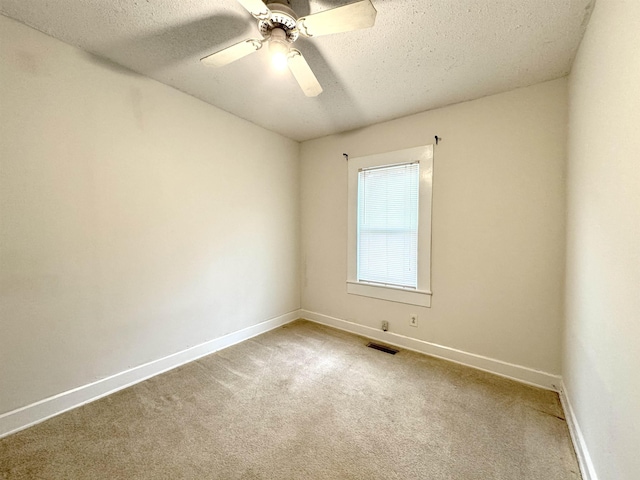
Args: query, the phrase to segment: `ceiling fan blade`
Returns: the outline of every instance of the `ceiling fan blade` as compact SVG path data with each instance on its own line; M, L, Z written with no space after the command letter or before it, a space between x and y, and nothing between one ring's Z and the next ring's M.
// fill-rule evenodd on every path
M323 90L317 79L306 61L299 50L295 49L291 49L288 60L288 66L304 93L308 97L314 97L320 94Z
M266 20L270 18L271 12L270 10L262 0L238 0L239 3L253 16L257 19L262 20Z
M317 13L302 17L297 20L297 27L302 35L310 37L343 32L373 27L377 12L370 0L360 1Z
M258 50L262 47L262 41L255 39L249 39L233 45L222 50L202 58L201 62L207 65L218 67L224 66L248 55Z

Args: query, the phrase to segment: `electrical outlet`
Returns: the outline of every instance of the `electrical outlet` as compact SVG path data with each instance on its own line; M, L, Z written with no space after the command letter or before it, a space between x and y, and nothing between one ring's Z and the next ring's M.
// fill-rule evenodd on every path
M410 318L409 325L413 327L418 327L418 315L416 314L410 314Z
M384 331L388 331L388 327L389 327L388 321L382 321L382 330Z

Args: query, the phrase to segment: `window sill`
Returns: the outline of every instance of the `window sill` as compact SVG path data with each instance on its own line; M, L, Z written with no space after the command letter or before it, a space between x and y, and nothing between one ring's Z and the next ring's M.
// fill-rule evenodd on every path
M347 281L347 293L401 303L426 307L430 307L432 293L427 291L411 290L386 286L381 286L351 281Z

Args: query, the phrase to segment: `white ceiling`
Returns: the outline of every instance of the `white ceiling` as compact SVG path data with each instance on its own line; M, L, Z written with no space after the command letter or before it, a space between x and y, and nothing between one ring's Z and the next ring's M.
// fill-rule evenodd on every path
M198 62L201 57L244 39L258 37L255 20L234 0L1 0L0 12L95 55L87 55L93 61L117 68L104 58L172 86L245 119L299 141L353 129L393 118L553 79L567 75L588 21L592 0L372 0L378 12L375 26L370 29L307 39L302 37L296 42L325 90L316 98L306 98L289 72L275 72L269 63L267 48L222 68L207 67ZM348 3L352 0L291 0L291 6L300 16Z

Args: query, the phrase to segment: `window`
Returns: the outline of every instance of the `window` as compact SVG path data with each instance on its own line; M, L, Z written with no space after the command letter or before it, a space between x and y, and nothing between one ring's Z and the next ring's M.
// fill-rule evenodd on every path
M429 145L398 151L349 159L349 240L347 293L430 307L431 296L430 285L430 262L433 147Z

